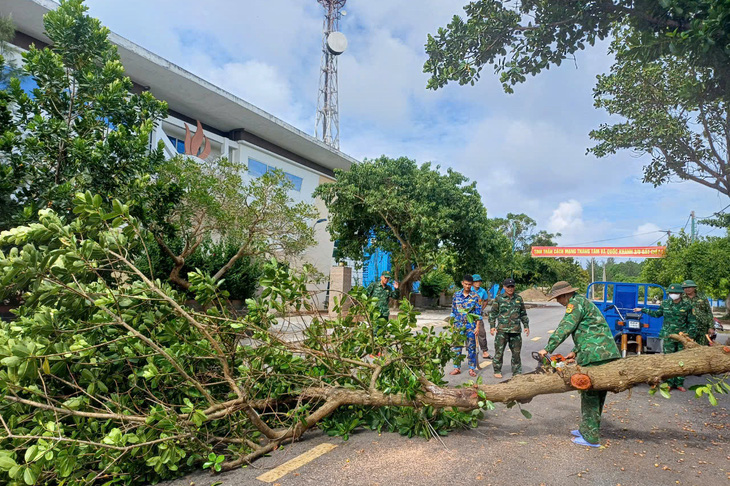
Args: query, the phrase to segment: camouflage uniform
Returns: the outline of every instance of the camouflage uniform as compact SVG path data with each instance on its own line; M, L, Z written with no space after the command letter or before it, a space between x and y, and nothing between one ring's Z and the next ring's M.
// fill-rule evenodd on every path
M545 350L551 353L570 335L572 335L577 364L581 366L594 366L606 363L621 357L609 327L599 309L585 297L576 293L570 300L566 308L566 313L546 345ZM585 440L590 443L598 444L600 440L600 428L601 416L607 392L601 391L586 390L581 392L581 409L582 419L579 430Z
M709 345L706 335L708 334L713 325L713 317L710 305L707 299L696 294L694 298L690 298L686 295L683 295L682 300L688 302L692 305L695 324L694 335L690 336L699 344L704 345Z
M512 355L511 360L512 374L522 374L521 354L522 340L521 334L522 328L529 329L529 322L524 303L523 298L515 293L510 297L505 293L497 296L492 305L488 318L491 330L496 328L495 345L495 353L493 363L494 373L501 373L504 350L508 343Z
M481 317L482 311L478 295L472 290L466 295L462 289L456 292L453 297L451 316L454 320L454 329L466 337L467 356L470 369L477 369L476 341L475 336L476 322L479 318L475 317L471 323L466 314L475 314ZM462 346L456 346L453 349L457 356L454 361L455 368L460 368L461 352Z
M382 286L379 280L373 282L367 287L366 292L369 297L375 297L377 300L381 318L388 319L390 314L389 303L389 298L397 299L399 296L399 292L393 289L388 285Z
M663 338L663 350L664 354L670 354L683 350L683 345L679 342L669 338L669 335L683 332L687 334L691 337L695 335L695 317L693 313L692 305L688 300L682 299L675 303L672 299L667 298L662 301L659 309L654 310L643 308L642 312L653 317L664 317L662 329L660 333L660 338ZM677 377L666 380L671 387L676 387L683 386L684 381L684 377Z

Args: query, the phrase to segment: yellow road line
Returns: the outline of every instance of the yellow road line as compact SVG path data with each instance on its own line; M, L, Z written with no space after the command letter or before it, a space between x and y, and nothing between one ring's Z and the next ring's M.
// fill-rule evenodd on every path
M276 481L285 475L293 471L337 447L337 445L329 443L323 443L267 472L257 477L258 480L269 483Z
M548 330L547 333L550 334L554 333L554 330Z
M541 338L539 335L538 337L534 337L530 340L534 342L535 341L537 341L541 339Z
M484 361L479 364L479 368L481 368L482 369L487 367L492 364L492 361Z

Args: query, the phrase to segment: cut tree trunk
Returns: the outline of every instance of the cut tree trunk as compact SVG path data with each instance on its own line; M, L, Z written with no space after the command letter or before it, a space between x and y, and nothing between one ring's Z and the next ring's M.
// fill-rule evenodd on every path
M684 343L687 349L671 354L643 355L619 359L603 365L592 367L581 367L577 365L568 365L561 371L553 371L520 375L502 383L490 385L479 385L469 388L443 388L422 379L424 393L415 400L407 399L399 395L386 395L376 390L367 391L332 388L318 388L303 390L302 398L320 398L339 401L343 405L391 406L411 406L430 405L438 408L457 407L467 409L476 409L480 400L505 403L511 402L526 403L538 395L560 393L584 389L611 391L617 393L641 384L657 385L670 378L682 376L730 373L730 346L700 346L683 336L672 335L678 340ZM576 380L589 384L584 388L576 387ZM483 398L478 397L477 391L485 392Z
M440 387L421 377L422 391L414 400L399 394L386 394L376 389L377 378L383 367L376 367L370 390L355 390L335 387L307 388L301 392L298 399L322 404L312 411L305 423L280 432L278 437L246 456L234 461L223 463L223 469L228 470L254 460L264 454L269 452L285 441L299 438L309 428L342 406L355 405L376 407L391 406L450 408L454 407L463 410L479 409L479 402L485 400L504 403L527 403L539 395L581 390L592 390L620 392L641 384L657 385L670 378L682 376L730 373L730 346L701 346L683 335L673 335L669 337L685 344L684 351L670 354L632 356L594 367L583 367L573 364L562 369L516 376L508 381L492 385L479 385L463 388L450 388Z

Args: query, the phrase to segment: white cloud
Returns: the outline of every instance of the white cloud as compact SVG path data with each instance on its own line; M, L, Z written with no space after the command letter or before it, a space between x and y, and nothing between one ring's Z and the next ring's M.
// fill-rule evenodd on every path
M584 224L582 217L583 213L583 209L581 204L576 200L572 199L560 203L557 208L553 211L547 226L548 231L555 233L568 234L579 232L583 230Z

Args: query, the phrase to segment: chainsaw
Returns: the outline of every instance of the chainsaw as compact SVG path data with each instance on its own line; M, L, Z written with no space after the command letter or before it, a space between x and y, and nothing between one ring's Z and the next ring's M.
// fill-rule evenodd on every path
M538 352L531 352L532 358L539 362L535 371L535 372L540 373L552 372L555 368L563 368L569 361L567 358L560 354L548 355L544 357L541 357Z

